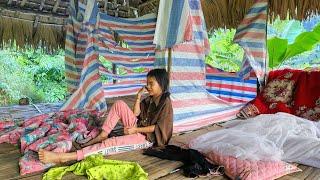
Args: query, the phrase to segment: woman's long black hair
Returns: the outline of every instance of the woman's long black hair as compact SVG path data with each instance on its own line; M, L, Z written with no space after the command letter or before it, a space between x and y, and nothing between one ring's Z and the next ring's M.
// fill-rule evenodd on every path
M160 99L158 107L161 103L161 106L164 102L166 98L170 96L169 87L169 77L167 72L166 69L153 69L148 72L147 77L153 77L155 78L157 82L160 86L162 90L162 95Z

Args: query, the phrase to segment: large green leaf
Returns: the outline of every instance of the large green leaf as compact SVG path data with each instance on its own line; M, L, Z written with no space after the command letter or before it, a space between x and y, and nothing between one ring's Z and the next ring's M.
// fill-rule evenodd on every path
M267 43L268 43L268 47L269 63L269 67L272 68L278 66L282 61L286 53L287 48L288 44L288 40L284 39L282 39L275 37L276 38L269 39Z
M309 32L304 32L297 36L293 44L288 45L287 40L278 38L273 38L269 40L268 41L269 64L270 69L271 68L275 67L285 60L290 58L294 56L313 49L315 45L319 43L320 41L320 24L316 27L315 27L313 31Z
M294 43L288 46L287 51L285 55L284 59L289 59L289 58L294 56L303 52L312 50L314 46L315 45L320 42L320 25L318 25L318 26L314 28L314 30L310 32L306 32L302 33L296 38Z

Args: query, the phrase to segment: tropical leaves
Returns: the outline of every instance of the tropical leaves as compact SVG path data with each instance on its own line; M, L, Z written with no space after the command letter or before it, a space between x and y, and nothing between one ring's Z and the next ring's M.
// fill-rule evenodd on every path
M268 40L269 65L270 68L273 68L279 65L283 61L301 53L312 50L315 46L317 44L320 42L320 24L314 28L313 31L309 32L304 32L300 34L297 36L292 44L288 44L288 40L275 37Z
M209 35L209 39L211 46L211 51L207 57L206 58L206 63L214 67L224 70L224 71L235 72L239 70L242 62L243 53L243 49L237 44L234 43L233 40L235 33L235 29L218 29L213 32L213 33Z
M279 65L282 61L284 58L286 51L287 51L288 41L287 39L283 39L275 37L275 38L268 40L268 47L269 63L269 67L275 67Z

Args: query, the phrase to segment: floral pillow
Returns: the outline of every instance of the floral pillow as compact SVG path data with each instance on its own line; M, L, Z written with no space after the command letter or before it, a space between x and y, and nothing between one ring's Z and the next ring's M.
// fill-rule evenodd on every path
M255 99L250 102L238 113L238 117L242 118L246 118L255 116L259 114L272 114L277 112L281 112L292 113L293 102L294 92L295 88L300 76L303 71L299 70L285 69L283 70L279 70L271 71L269 74L267 83L265 87L262 91Z

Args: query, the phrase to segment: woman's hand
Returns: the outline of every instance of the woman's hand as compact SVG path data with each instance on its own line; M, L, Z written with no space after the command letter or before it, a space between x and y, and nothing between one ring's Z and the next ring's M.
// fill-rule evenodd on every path
M138 91L137 95L137 99L138 97L140 99L143 93L147 92L147 90L145 86L144 86Z
M137 132L137 128L135 127L127 128L129 127L124 127L124 133L125 135L136 134Z

